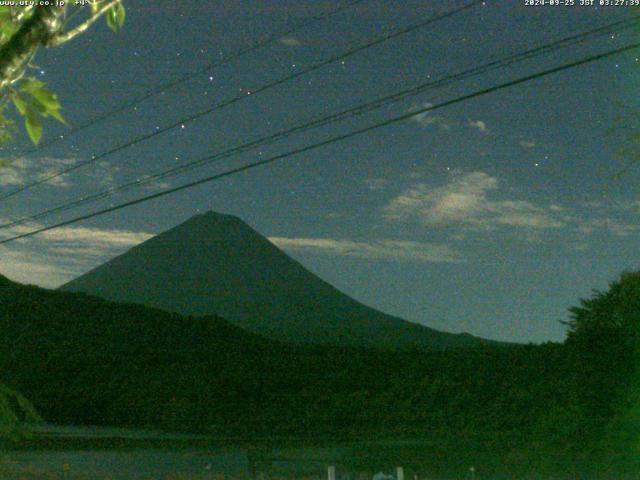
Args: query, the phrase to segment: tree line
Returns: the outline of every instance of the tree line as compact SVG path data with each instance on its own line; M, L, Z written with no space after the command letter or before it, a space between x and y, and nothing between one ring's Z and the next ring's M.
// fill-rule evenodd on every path
M485 345L475 348L439 351L378 351L369 349L287 344L265 340L216 317L188 318L141 306L117 304L86 295L51 291L4 281L0 287L0 325L5 333L0 340L0 370L11 388L27 396L47 422L150 427L244 437L329 435L348 438L372 436L450 438L501 438L503 455L539 456L537 466L547 461L585 464L592 471L595 465L611 465L606 459L616 458L615 468L630 468L637 457L640 402L637 373L640 309L640 273L626 273L605 292L596 292L571 310L566 342L537 345Z

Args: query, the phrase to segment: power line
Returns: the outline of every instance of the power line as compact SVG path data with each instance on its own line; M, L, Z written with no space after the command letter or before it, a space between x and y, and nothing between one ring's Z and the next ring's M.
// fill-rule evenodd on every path
M393 117L384 121L344 134L259 161L255 162L178 186L132 200L113 206L22 234L0 240L0 245L4 244L102 215L174 193L245 171L296 155L310 151L338 142L393 124L406 120L418 114L425 113L469 100L478 97L562 71L609 57L640 47L640 43L635 43L596 55L592 55L584 58L514 80L491 87L485 88L438 104L405 114Z
M581 43L592 37L635 26L640 16L615 22L584 32L560 39L550 43L537 47L454 74L407 89L360 105L289 128L212 155L207 156L137 180L128 182L76 200L33 214L0 225L0 229L8 228L38 220L54 213L58 213L111 196L117 193L140 187L149 183L177 175L216 161L222 160L270 143L297 133L355 116L374 110L416 94L443 86L519 62L566 47Z
M354 0L343 6L308 17L282 33L269 35L263 40L259 40L225 58L211 62L200 68L177 78L161 84L134 98L75 127L65 133L63 138L58 137L42 143L39 147L20 152L17 154L25 154L37 152L45 148L57 143L106 119L123 112L151 98L159 95L181 84L192 80L214 69L232 62L247 55L270 45L289 35L332 16L336 15L367 0Z
M239 95L221 103L177 121L163 128L136 138L91 158L45 176L40 179L19 187L13 191L0 195L0 201L9 198L26 190L42 184L95 162L120 151L193 121L211 113L248 98L264 92L306 74L370 48L386 42L395 38L425 27L436 22L453 16L477 5L483 4L485 0L474 0L462 6L433 16L425 20L383 36L340 54L335 55L327 59L291 74L248 91L246 95Z

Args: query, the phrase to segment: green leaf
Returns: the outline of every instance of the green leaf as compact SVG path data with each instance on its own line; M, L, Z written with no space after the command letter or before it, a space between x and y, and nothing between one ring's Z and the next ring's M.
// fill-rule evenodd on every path
M12 21L12 14L10 8L10 7L3 6L1 7L0 8L0 20L1 24L0 28L4 29L7 25L7 23L11 23Z
M13 13L12 15L11 7L7 6L0 6L0 29L8 28L13 22Z
M44 83L33 78L29 78L21 81L20 84L20 91L27 93L32 97L32 105L43 117L51 116L61 122L66 124L66 122L60 113L60 104L56 95L48 89Z
M124 26L126 14L125 8L123 4L119 3L116 7L117 11L116 15L117 17L117 23L120 28Z
M28 77L20 80L19 85L19 90L28 93L33 94L33 92L45 89L46 91L46 87L45 83L32 77Z
M28 101L28 108L34 109L37 113L44 117L48 116L46 107L45 107L41 104L37 102L32 101Z
M107 25L113 32L117 32L118 28L117 21L117 17L116 6L114 6L107 12L106 17L106 21Z
M47 89L43 88L41 89L32 91L30 93L35 100L39 103L43 105L47 110L56 110L60 108L60 104L58 100L56 95Z
M68 125L66 121L58 109L54 110L50 110L49 112L49 116L50 115L57 120L62 123L66 125Z
M17 95L12 96L12 100L18 111L22 116L25 116L27 111L27 105L25 101L20 97Z
M126 13L124 5L120 2L112 7L106 14L106 21L108 26L112 31L117 32L121 28L122 28L125 22Z
M0 6L0 44L2 44L9 40L18 29L21 25L14 21L14 16L12 11L12 7L6 6Z
M38 144L42 136L42 125L36 111L29 107L27 107L25 123L25 127L28 134L33 143L36 145Z

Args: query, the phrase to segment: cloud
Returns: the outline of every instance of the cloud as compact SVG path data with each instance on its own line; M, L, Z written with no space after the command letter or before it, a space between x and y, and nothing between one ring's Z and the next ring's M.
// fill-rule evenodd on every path
M505 198L501 192L499 180L483 172L477 171L469 173L456 172L451 174L443 185L433 186L418 182L387 203L382 210L383 217L388 221L399 222L413 222L435 227L455 228L451 237L467 231L488 231L503 228L518 230L521 238L533 243L539 243L542 239L541 234L551 229L570 228L584 235L600 232L607 232L621 238L640 232L640 224L604 215L602 211L595 212L591 206L588 214L556 204L539 205L527 200L516 198Z
M417 113L413 116L409 118L415 122L424 127L436 125L444 129L448 129L449 125L445 121L443 117L436 115L429 111ZM424 103L421 105L415 105L410 108L408 112L414 111L418 111L424 109L429 108L434 105L430 103Z
M94 267L131 247L148 239L153 235L145 232L87 227L68 226L48 231L27 239L0 246L0 273L14 280L49 287L55 287ZM2 232L5 238L38 229L39 225L22 225Z
M51 287L58 286L74 276L74 270L62 264L62 262L56 262L49 256L40 254L36 251L26 251L25 249L5 246L0 246L0 255L2 259L0 263L0 274L4 275L12 280L28 284L35 284L40 286Z
M34 243L48 242L49 244L63 242L67 247L71 245L82 245L86 246L90 245L96 248L110 247L129 246L140 243L150 238L152 234L145 232L136 232L128 230L108 229L103 229L91 227L73 226L67 226L45 231L31 238ZM33 223L30 225L19 225L2 231L4 238L17 235L24 234L43 227L43 225ZM0 223L8 223L10 219L0 219Z
M576 243L574 246L575 251L582 252L588 251L589 250L589 246L587 243L581 242L580 243Z
M73 158L36 157L32 158L20 157L0 165L0 187L6 187L13 186L18 187L38 180L47 178L74 165L78 160ZM119 168L106 161L100 161L83 170L82 177L91 181L92 187L112 187L115 183L115 175ZM73 185L69 178L71 173L56 176L46 181L46 185L62 188L66 188Z
M617 219L607 217L605 218L592 219L580 222L578 226L579 231L584 234L591 234L598 230L605 230L610 232L619 237L626 237L633 233L640 231L640 225L637 225L624 222Z
M431 243L387 239L368 242L362 242L342 239L320 238L299 238L269 237L269 240L277 246L285 250L293 250L375 260L418 261L422 262L455 263L464 261L457 252L447 245Z
M640 200L625 200L613 199L609 198L607 205L603 202L590 202L591 206L595 208L601 208L607 206L626 213L631 213L635 215L640 211ZM585 201L585 206L587 203Z
M480 120L474 120L476 121L471 120L468 124L470 127L478 129L479 131L483 133L487 133L488 129L485 122Z
M461 226L479 229L494 229L501 226L517 228L544 229L559 228L566 223L558 216L557 207L539 207L528 201L516 199L496 199L491 196L499 191L499 180L483 172L476 171L472 173L451 175L447 183L436 188L423 183L417 184L390 201L383 209L383 215L387 220L398 221L406 221L415 220L426 225L441 226Z
M279 40L283 45L287 46L292 47L302 46L302 42L297 39L293 37L283 37Z
M81 227L64 227L48 231L41 234L46 241L59 242L64 242L67 246L71 243L79 245L92 246L95 248L112 247L127 247L138 244L151 238L152 234L144 232L137 232L125 230L108 230L95 228Z
M39 157L35 158L19 157L0 166L0 186L20 186L51 175L75 163L76 159L68 158ZM65 174L48 180L47 184L58 187L69 187L70 185Z
M523 148L528 149L532 149L536 147L536 142L527 140L521 140L519 143L519 145Z
M388 180L381 178L368 178L364 180L364 182L368 189L373 191L376 190L380 190L385 188L388 183Z
M111 188L115 186L115 175L121 169L117 166L113 166L107 161L101 161L91 166L89 171L84 173L84 175L90 177L92 186L97 186L101 188Z

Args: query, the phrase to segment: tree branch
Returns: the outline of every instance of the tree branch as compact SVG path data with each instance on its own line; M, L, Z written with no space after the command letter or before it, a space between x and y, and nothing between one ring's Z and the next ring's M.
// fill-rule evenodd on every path
M49 40L46 46L49 47L55 47L67 42L86 31L90 26L110 9L122 1L120 0L113 0L104 4L84 22L68 32L60 32Z
M16 81L38 47L42 45L47 45L51 38L57 35L62 28L65 8L60 6L44 6L36 8L31 18L25 21L18 31L14 33L10 40L0 48L0 90Z
M31 15L32 12L35 7L32 5L28 5L30 6L25 6L21 8L17 14L16 13L13 19L15 23L22 23L27 17Z

